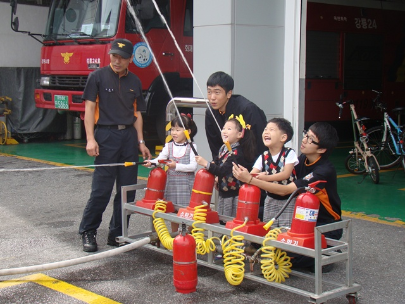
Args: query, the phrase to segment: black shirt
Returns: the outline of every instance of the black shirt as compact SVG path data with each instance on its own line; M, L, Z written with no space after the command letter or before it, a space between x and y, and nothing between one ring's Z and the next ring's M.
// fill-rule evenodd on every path
M116 125L120 124L131 125L137 120L133 113L136 111L142 111L146 110L146 105L142 93L142 87L140 79L133 73L128 71L127 74L121 77L111 69L110 65L94 71L90 74L82 98L88 100L99 103L96 109L96 118L97 124L106 125Z
M337 176L336 171L333 165L329 160L322 157L316 162L310 165L306 165L304 161L308 161L305 155L302 153L299 157L299 164L295 166L297 178L294 182L297 187L302 187L319 180L325 180L327 183L319 183L316 187L321 189L314 194L319 198L321 202L318 217L317 224L323 224L332 223L341 219L341 201L337 189Z
M267 123L265 113L257 105L240 95L232 95L226 106L225 114L221 115L218 110L211 109L218 123L221 130L231 114L238 115L242 114L245 122L250 125L256 140L256 152L255 159L266 150L266 148L263 143L262 134ZM216 155L223 144L221 133L209 109L206 110L205 122L206 134L212 155L213 159Z
M214 158L213 162L211 162L209 166L208 171L218 177L218 187L219 195L224 198L235 197L239 195L239 191L241 184L232 174L233 162L241 165L247 167L248 165L243 154L243 151L240 145L234 146L232 148L233 154L230 154L224 144L220 151Z

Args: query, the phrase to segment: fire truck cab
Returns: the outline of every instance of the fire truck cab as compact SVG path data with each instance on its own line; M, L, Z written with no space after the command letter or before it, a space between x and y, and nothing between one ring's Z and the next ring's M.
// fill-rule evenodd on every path
M193 0L156 0L161 16L151 0L85 0L81 1L71 0L54 0L50 6L46 28L42 43L40 68L41 76L38 87L35 91L36 107L82 113L86 110L82 95L89 73L109 64L108 50L112 41L117 38L125 38L132 41L134 57L130 70L140 77L148 110L143 114L145 132L157 132L162 143L165 136L165 107L170 99L159 72L153 61L157 60L173 96L192 97L192 78L175 45L162 19L161 15L165 18L189 64L192 69L193 35ZM151 48L142 40L141 30L149 42Z

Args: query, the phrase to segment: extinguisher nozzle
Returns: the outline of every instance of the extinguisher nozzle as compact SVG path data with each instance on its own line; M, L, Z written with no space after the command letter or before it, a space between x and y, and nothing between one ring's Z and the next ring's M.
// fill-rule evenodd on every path
M272 219L265 225L262 227L266 230L268 230L274 222L275 218Z

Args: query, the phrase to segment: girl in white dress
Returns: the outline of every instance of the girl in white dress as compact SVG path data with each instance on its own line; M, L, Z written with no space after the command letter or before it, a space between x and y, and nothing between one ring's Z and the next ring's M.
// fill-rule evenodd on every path
M183 124L190 134L190 138L193 142L193 138L197 132L197 127L190 114L181 114L181 117L175 117L171 122L171 131L172 140L166 144L157 158L146 162L145 167L150 167L152 163L157 164L159 160L167 160L166 166L168 166L164 200L170 201L175 205L183 207L187 207L189 204L195 177L195 172L197 168L197 163L195 160L195 155L188 142L184 132ZM179 225L176 223L172 223L172 231L174 232L178 230ZM197 150L197 146L193 143L194 148Z

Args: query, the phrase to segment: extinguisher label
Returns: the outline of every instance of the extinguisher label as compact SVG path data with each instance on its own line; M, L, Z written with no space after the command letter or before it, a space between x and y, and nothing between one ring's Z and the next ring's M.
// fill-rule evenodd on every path
M300 220L312 222L316 222L317 220L318 215L318 211L319 210L315 209L306 208L298 206L296 208L295 218Z

